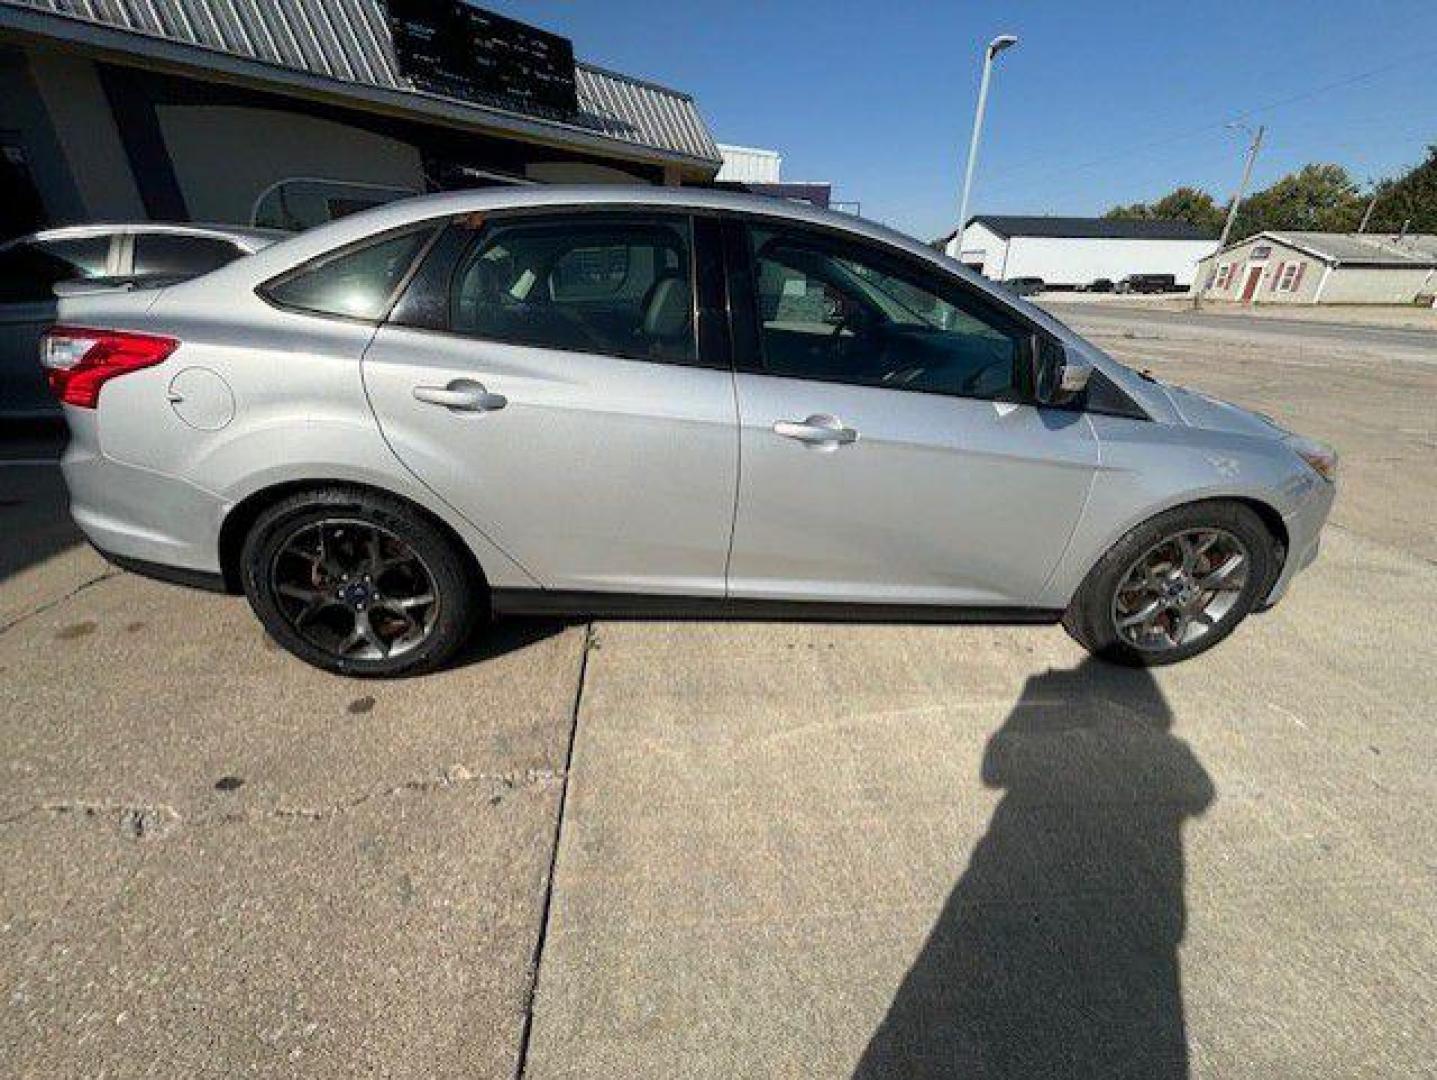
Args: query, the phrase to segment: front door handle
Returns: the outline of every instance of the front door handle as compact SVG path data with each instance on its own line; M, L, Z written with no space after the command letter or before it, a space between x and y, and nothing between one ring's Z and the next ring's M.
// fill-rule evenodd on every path
M838 418L827 414L813 414L800 421L777 421L772 428L775 434L796 440L810 446L830 448L854 443L860 435L856 430L844 426Z
M453 411L476 412L487 412L501 410L509 403L504 395L488 392L482 384L468 379L451 380L446 386L417 386L412 389L413 396L420 401L445 407Z

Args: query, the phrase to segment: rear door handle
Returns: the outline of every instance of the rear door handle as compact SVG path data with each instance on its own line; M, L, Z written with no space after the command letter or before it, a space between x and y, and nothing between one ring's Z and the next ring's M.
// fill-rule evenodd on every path
M856 442L860 434L854 429L844 426L838 418L827 414L813 414L800 421L777 421L772 428L775 434L798 441L811 446L831 448Z
M488 392L482 384L469 379L456 379L443 386L420 385L413 388L413 396L420 401L446 407L452 411L487 412L503 409L509 403L504 395Z

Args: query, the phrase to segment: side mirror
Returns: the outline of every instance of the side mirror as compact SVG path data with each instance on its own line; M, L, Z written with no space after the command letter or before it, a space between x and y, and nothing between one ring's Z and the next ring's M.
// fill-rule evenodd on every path
M1031 380L1035 401L1041 405L1062 405L1086 388L1093 370L1091 366L1071 359L1061 344L1036 334L1029 337L1028 351L1031 368Z

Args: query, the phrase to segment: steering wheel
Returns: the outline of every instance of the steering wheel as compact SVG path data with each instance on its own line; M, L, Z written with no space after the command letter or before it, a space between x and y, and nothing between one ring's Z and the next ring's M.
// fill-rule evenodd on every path
M826 316L835 319L833 330L830 336L835 339L842 335L843 331L851 326L856 309L836 296L830 295L824 302Z

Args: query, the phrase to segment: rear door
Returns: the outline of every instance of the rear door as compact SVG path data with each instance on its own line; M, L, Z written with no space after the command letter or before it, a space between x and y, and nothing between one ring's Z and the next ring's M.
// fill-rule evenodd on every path
M743 465L728 585L733 597L896 604L1022 607L1033 604L1073 533L1097 466L1098 443L1084 414L1030 405L1021 352L1033 327L960 281L886 249L819 230L731 223L727 234Z
M738 453L733 377L726 349L712 334L699 335L698 312L716 315L717 307L696 302L696 285L722 291L718 273L697 271L695 233L713 227L680 214L569 211L514 213L456 221L440 239L363 359L364 381L385 436L406 466L550 590L722 595L737 483Z

